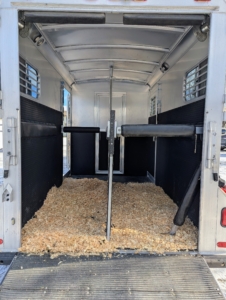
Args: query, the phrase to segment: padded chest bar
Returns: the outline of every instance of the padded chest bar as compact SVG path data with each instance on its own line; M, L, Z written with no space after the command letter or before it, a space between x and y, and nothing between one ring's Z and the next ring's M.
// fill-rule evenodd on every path
M98 127L63 127L63 132L68 133L74 133L72 132L81 133L98 133L100 132L100 128Z
M150 137L154 136L159 137L189 137L194 135L196 127L193 125L172 125L166 124L168 125L158 124L143 124L141 125L122 125L121 128L121 132L122 136L127 137Z

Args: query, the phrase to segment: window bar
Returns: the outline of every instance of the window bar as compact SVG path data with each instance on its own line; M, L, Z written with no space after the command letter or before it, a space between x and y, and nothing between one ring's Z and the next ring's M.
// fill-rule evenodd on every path
M184 92L184 97L186 97L192 94L197 94L197 91L198 93L201 89L202 90L206 88L206 86L203 87L199 89L195 89L197 90L192 91L188 94L186 94L186 91L189 91L189 89Z
M20 65L22 65L25 69L34 74L35 76L38 76L38 72L36 71L35 72L32 69L28 69L28 66L23 64L23 63L19 62ZM34 68L32 66L29 65L31 68ZM36 73L35 73L36 72ZM28 75L28 74L27 75Z
M36 79L32 76L28 74L24 71L20 69L19 71L22 72L22 73L36 81L38 81L40 77L39 75L35 75L36 78L38 78L38 80Z
M28 80L22 77L20 77L20 81L21 80L35 87L36 88L38 88L39 82L39 81L34 82L36 83L36 85L32 83L34 81L33 79L32 82L31 82Z
M197 76L194 76L195 75L198 73L195 73L191 75L186 77L185 80L186 80L192 76L193 76L195 77L189 81L188 82L188 83L194 80L196 80L200 77L208 73L206 72L208 71L206 71L202 73Z
M207 81L206 77L205 79L199 82L199 81L194 84L194 85L187 87L185 86L188 85L190 82L189 83L187 82L184 83L184 87L186 91L187 90L191 88L195 87L201 84L206 82Z
M20 85L29 90L37 94L38 96L39 94L38 90L40 90L38 87L37 90L34 90L30 88L25 85L24 86L21 82Z

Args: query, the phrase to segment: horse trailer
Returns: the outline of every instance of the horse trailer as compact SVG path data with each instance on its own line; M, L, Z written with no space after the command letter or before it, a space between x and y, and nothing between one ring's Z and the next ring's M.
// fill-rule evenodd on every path
M173 0L170 4L165 0L96 0L92 1L70 0L38 0L23 1L1 0L0 5L0 112L3 126L3 181L0 187L2 198L0 202L0 256L19 252L31 254L97 255L101 253L105 255L149 253L165 260L169 252L178 268L182 254L190 253L190 260L208 257L222 262L226 254L226 192L224 176L220 174L221 132L226 120L226 0ZM214 287L212 293L196 299L224 299ZM105 298L94 293L93 299L110 299L118 297L107 293ZM191 299L173 295L172 291L163 299ZM4 289L4 284L8 285L6 276L2 291L2 299L11 299ZM64 298L74 298L73 294L65 294ZM191 272L197 263L191 262ZM128 294L119 299L130 299ZM78 299L83 299L85 295L79 294ZM141 297L134 294L133 299Z

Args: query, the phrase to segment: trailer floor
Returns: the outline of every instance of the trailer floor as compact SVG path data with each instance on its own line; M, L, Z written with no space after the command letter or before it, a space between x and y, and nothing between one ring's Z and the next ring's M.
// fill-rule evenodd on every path
M79 258L67 256L61 256L51 260L49 255L39 256L19 254L14 260L11 268L0 290L0 299L6 300L15 299L94 299L102 300L113 299L184 299L204 299L202 300L224 299L222 294L207 265L202 257L188 256L181 256L125 255L115 255L110 259L105 259L100 256Z
M117 175L113 175L113 182L126 183L132 182L134 183L138 183L151 182L149 178L146 176L131 176ZM100 180L107 181L108 179L108 175L73 175L72 178L77 179L84 179L86 178L93 179L95 178Z
M53 187L49 192L43 205L27 223L22 230L22 245L19 250L24 253L33 254L40 254L49 253L53 256L65 254L72 255L102 254L117 252L118 249L132 249L138 252L145 250L154 253L174 252L182 250L196 250L197 246L197 236L198 230L189 219L186 219L185 224L179 228L177 233L174 237L169 234L177 208L176 204L166 195L162 189L149 182L143 183L136 183L132 182L126 183L114 182L113 187L111 235L110 241L106 240L106 225L107 203L108 187L107 182L96 178L74 179L70 178L66 178L60 188Z

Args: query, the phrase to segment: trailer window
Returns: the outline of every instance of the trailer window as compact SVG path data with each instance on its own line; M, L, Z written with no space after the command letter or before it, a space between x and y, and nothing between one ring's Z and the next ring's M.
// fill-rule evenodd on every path
M205 60L201 62L191 70L187 72L185 77L184 84L184 99L187 101L194 100L198 100L205 97L206 91L207 73L208 61L206 58Z
M150 116L156 115L156 96L154 96L154 97L150 99Z
M39 84L39 78L38 71L33 67L24 59L21 57L19 57L19 65L20 85L20 92L25 94L29 95L34 98L38 98L40 89Z

